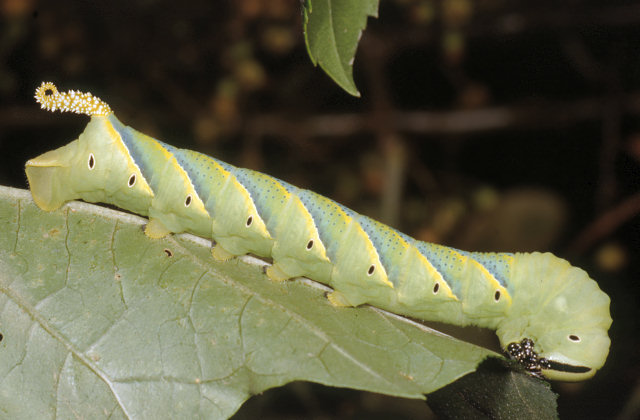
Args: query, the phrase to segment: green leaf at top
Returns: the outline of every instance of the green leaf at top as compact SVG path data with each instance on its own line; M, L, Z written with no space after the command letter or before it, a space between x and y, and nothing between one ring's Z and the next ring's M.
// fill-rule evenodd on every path
M0 418L21 419L86 418L135 419L228 418L252 395L297 379L339 387L347 387L416 399L473 371L481 360L496 353L448 337L408 320L370 308L336 308L327 303L323 290L306 280L273 283L262 272L261 266L247 258L221 263L214 262L209 252L210 242L188 235L174 235L158 241L145 237L141 228L146 219L88 204L73 202L54 212L43 212L34 205L28 191L0 187L0 402Z
M349 93L355 96L361 96L354 82L352 73L355 54L362 32L366 26L368 16L377 17L377 13L379 0L305 0L303 4L305 40L308 52L314 65L318 65L340 86Z

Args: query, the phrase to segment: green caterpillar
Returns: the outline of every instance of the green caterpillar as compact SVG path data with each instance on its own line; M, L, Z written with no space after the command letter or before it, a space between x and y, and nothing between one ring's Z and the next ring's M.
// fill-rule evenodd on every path
M471 325L495 329L503 348L533 373L560 380L581 380L591 377L605 362L611 344L607 332L612 322L609 312L610 299L584 271L549 253L474 253L419 241L317 194L255 171L238 168L197 152L172 147L122 124L104 102L88 93L58 91L52 83L43 83L36 91L36 98L43 108L87 114L92 119L76 141L27 161L26 172L34 200L41 209L52 211L72 199L109 203L150 218L144 232L154 239L175 232L188 232L214 240L213 257L222 260L249 253L274 259L266 274L278 282L303 275L335 289L327 296L335 306L356 306L366 303L403 315L462 326Z

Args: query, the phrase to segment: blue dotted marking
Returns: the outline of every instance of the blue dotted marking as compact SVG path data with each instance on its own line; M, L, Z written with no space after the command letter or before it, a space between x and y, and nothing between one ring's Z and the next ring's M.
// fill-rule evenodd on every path
M225 176L221 168L220 161L206 155L193 151L171 147L169 149L174 155L180 166L185 170L194 186L197 194L204 203L207 203L215 191L219 191L222 188L225 181Z
M335 261L336 253L339 248L340 242L346 229L346 224L342 218L338 217L342 212L340 207L334 202L327 198L309 190L298 189L295 192L307 210L311 215L318 231L319 236L327 251L327 255L331 260Z
M461 296L461 289L462 285L461 280L462 260L454 254L458 250L435 244L420 241L416 241L414 244L418 250L422 253L442 276L453 292L457 296Z
M495 277L498 282L510 292L511 292L511 285L509 281L510 277L510 264L509 259L514 255L509 253L496 253L474 252L468 252L464 251L465 255L468 255L481 264Z
M277 213L285 203L285 197L279 187L283 187L287 191L289 191L282 181L267 175L251 170L243 168L235 168L232 172L243 186L248 190L255 205L261 217L265 222L270 231L279 220Z
M131 156L140 169L143 176L155 193L159 190L159 179L157 176L157 167L162 164L162 161L166 162L166 157L162 155L162 151L148 146L152 146L151 141L155 142L162 148L167 149L167 145L160 141L145 135L123 124L116 118L114 114L109 114L108 118L114 128L120 135Z
M398 279L390 271L395 269L400 270L399 266L405 253L405 248L401 244L402 238L396 230L373 220L365 216L359 215L357 220L362 228L367 234L373 245L377 251L382 264L390 277L390 281L396 285Z

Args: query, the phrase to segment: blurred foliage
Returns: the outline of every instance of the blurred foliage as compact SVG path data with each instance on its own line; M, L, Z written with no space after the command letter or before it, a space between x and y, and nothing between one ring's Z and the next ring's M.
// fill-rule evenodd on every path
M153 0L94 2L75 0L0 0L0 184L25 187L23 164L29 158L77 137L87 121L79 116L45 114L32 102L33 90L43 80L53 80L60 88L90 91L107 101L124 123L176 145L196 149L238 165L255 168L326 195L415 236L453 246L498 250L551 250L586 269L612 298L613 346L607 365L593 380L578 384L553 384L561 394L558 405L562 418L609 418L619 413L634 419L640 364L639 317L640 205L640 106L640 6L632 0L554 2L550 0L389 0L381 2L378 19L369 19L356 56L353 75L363 98L351 98L309 60L303 41L301 3L292 0L188 1ZM264 394L259 417L321 417L350 418L375 412L366 408L404 404L380 397L311 388L299 392L291 386L286 403L273 404L287 389ZM397 408L407 418L422 417L409 409Z
M353 78L353 63L357 47L369 17L377 17L378 0L305 0L302 2L303 14L303 28L307 49L314 65L318 65L340 86L348 93L359 97L360 93L355 85Z

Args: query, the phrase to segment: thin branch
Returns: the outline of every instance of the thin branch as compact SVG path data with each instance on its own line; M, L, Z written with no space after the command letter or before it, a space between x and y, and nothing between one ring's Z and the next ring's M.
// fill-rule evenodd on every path
M389 121L392 131L396 132L425 135L450 135L469 134L486 131L508 130L518 128L532 128L536 129L575 124L579 122L601 120L603 112L603 102L600 96L572 101L540 101L535 104L503 106L441 112L435 111L397 111L392 113ZM369 114L356 114L319 115L292 121L278 114L262 114L247 118L245 129L260 132L264 135L288 136L293 132L303 131L311 137L344 137L364 132L376 133L380 123ZM621 114L640 115L640 91L621 96Z
M578 255L582 254L603 238L608 236L622 225L640 213L640 192L629 197L620 203L615 207L602 214L576 237L567 250L567 254L574 255Z

